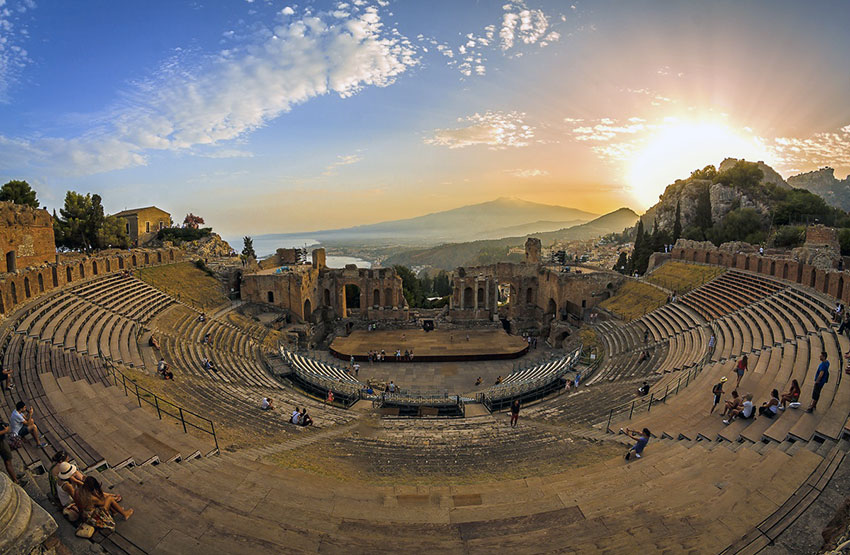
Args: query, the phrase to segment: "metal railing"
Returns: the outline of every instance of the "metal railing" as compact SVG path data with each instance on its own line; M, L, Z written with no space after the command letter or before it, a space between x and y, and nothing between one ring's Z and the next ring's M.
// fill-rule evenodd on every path
M675 383L675 387L673 387L673 382L668 382L662 395L659 391L651 391L648 398L635 400L629 403L612 408L609 412L605 429L607 433L611 433L610 424L614 418L628 413L627 420L631 420L634 415L644 411L648 414L654 404L666 403L667 398L678 394L680 390L686 388L690 383L694 379L701 373L707 364L710 364L710 359L716 347L716 342L714 346L707 350L705 354L702 358L696 365L689 369L685 375L680 375ZM713 326L709 326L713 335L714 333Z
M111 360L105 357L97 355L103 362L108 374L112 377L114 385L123 387L125 395L130 396L135 395L140 409L143 401L156 410L158 418L162 420L164 414L180 421L182 425L184 433L188 433L187 426L212 435L217 453L219 451L219 447L213 421L176 405L160 397L153 392L143 387L116 368Z

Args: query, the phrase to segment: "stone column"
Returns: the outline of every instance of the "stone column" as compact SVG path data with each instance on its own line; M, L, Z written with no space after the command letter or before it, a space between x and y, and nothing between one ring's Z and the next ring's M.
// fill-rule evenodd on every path
M460 283L460 308L463 309L465 308L465 280L461 280Z
M489 310L490 306L490 297L489 293L490 289L490 278L485 279L485 289L484 300L485 304L484 306L485 310Z
M474 301L474 308L477 312L478 306L478 297L477 293L479 286L480 281L479 278L475 278L474 283L473 291Z

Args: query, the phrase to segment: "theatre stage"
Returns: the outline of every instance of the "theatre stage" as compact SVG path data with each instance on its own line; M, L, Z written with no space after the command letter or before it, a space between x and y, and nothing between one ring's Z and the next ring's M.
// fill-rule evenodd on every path
M406 350L414 349L413 362L463 361L505 359L517 358L525 354L528 349L527 341L521 337L509 335L501 330L435 330L427 332L421 329L400 330L353 331L348 337L336 337L330 345L330 353L343 360L349 360L352 355L359 361L367 360L369 351L386 351L385 362L395 362L395 352L400 348L402 356Z

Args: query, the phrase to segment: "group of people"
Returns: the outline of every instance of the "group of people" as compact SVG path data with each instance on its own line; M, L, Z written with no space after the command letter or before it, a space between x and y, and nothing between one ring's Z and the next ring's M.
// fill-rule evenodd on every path
M401 349L397 349L394 354L394 358L396 362L407 361L414 361L414 352L412 348L410 349L405 349L403 353ZM375 362L382 362L388 359L385 349L381 349L380 351L376 350L370 350L367 355L367 359L370 363ZM352 355L351 360L352 366L354 363L354 358Z
M174 378L173 374L170 369L170 365L165 362L164 358L160 358L160 360L157 365L157 372L160 378L167 380L173 380Z
M61 507L63 515L71 522L77 524L77 535L86 538L91 537L96 529L114 530L115 526L113 515L118 513L127 521L133 514L135 509L126 509L119 504L122 500L121 495L104 492L99 481L92 476L86 476L70 461L65 451L59 451L54 455L50 473L51 482L56 486L55 493Z
M290 418L290 423L301 426L309 426L313 425L313 421L311 417L307 413L306 407L302 407L299 411L299 407L295 407Z

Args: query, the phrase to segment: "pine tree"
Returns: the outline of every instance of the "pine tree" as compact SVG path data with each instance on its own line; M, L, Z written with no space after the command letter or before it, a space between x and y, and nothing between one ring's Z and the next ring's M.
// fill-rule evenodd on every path
M626 273L628 264L629 264L628 257L626 251L621 251L619 255L618 259L613 268L616 271L620 273Z
M631 274L638 270L640 254L644 247L644 244L646 240L645 236L643 222L640 218L637 225L637 230L633 249L629 260L628 269L628 273Z
M710 193L710 188L706 185L700 192L697 200L694 224L705 232L713 226Z
M682 232L681 216L680 203L680 199L677 203L673 231L672 241L674 245L681 236Z
M246 259L256 259L256 254L253 247L253 242L252 237L246 235L243 239L243 246L242 255L246 257Z

